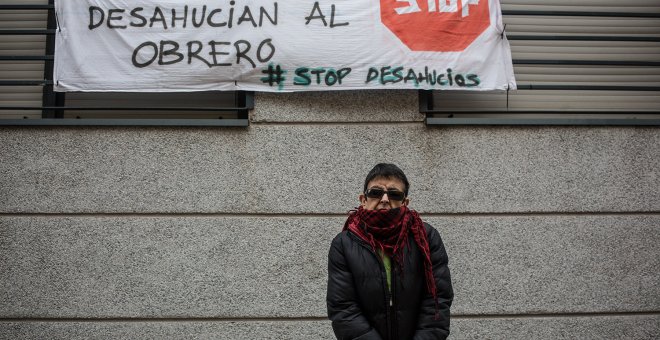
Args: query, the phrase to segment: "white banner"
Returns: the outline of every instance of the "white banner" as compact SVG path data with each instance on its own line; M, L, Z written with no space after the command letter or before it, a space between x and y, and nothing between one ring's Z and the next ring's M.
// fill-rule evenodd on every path
M484 90L516 88L509 44L504 34L499 0L337 0L305 1L233 0L56 0L57 25L54 80L56 91L110 91L155 92L224 90L272 91L315 91L361 89L401 89Z

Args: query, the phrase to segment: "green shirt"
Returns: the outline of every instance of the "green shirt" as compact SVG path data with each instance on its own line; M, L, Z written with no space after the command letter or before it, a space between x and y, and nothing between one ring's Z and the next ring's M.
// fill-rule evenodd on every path
M385 270L386 270L388 291L392 292L391 291L391 261L390 257L385 254L382 250L378 250L378 252L381 257Z

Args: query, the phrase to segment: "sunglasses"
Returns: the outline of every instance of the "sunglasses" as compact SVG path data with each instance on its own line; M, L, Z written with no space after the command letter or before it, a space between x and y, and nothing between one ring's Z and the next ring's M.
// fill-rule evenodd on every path
M390 189L386 190L381 188L371 188L366 191L365 194L368 198L380 199L387 193L389 199L396 201L403 201L405 198L405 193L401 191L394 189Z

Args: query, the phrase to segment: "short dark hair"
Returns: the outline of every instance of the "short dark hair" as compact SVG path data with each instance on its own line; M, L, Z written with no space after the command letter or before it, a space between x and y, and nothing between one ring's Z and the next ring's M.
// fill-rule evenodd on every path
M379 163L369 172L366 178L364 183L364 187L363 191L366 192L368 184L373 180L378 177L391 178L399 179L404 185L404 192L407 197L410 185L405 174L399 167L394 164L388 163Z

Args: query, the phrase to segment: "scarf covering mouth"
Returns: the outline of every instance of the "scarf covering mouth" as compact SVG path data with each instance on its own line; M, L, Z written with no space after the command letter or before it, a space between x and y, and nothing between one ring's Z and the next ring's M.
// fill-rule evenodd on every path
M436 305L436 319L438 316L437 295L430 254L430 250L425 227L418 213L404 206L387 210L366 210L361 206L356 210L351 210L343 228L350 231L371 246L373 252L382 251L393 259L399 268L399 272L403 274L404 256L403 248L407 245L408 237L412 232L415 242L422 253L424 261L425 279L428 292L432 295Z

